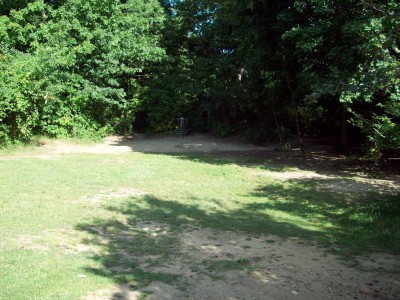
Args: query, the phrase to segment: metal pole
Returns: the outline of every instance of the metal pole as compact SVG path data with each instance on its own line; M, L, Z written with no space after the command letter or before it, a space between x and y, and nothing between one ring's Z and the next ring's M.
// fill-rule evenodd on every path
M180 119L180 144L182 144L182 137L183 131L184 119L182 116Z

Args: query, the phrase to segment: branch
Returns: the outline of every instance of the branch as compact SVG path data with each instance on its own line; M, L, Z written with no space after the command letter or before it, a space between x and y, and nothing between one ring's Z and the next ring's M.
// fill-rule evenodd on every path
M376 128L373 128L375 132L376 131L381 137L386 138L386 137L379 132Z

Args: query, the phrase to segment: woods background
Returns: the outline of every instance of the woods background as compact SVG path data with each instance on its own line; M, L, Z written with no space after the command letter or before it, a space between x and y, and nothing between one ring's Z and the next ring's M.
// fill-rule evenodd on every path
M219 137L242 132L252 144L277 139L284 148L291 134L310 137L335 136L338 149L345 150L361 145L368 154L375 156L400 154L400 22L398 1L322 0L295 1L239 0L235 1L189 0L92 0L14 1L0 0L0 145L29 141L35 136L99 138L112 133L129 133L135 130L154 132L168 132L174 130L176 117L184 116L190 119L191 131L211 131Z

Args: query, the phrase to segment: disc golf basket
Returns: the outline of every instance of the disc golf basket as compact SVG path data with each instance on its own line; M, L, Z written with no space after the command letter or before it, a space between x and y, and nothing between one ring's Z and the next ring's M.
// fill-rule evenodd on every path
M183 134L184 135L187 135L188 131L188 125L187 127L188 122L189 121L185 118L182 117L177 119L177 125L175 129L175 134L179 135L180 137L180 142L181 144Z

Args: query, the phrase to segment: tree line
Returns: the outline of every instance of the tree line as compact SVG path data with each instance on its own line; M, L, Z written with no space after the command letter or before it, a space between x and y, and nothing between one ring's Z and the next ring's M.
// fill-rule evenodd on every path
M363 144L369 153L375 155L400 153L400 4L394 0L381 1L375 0L234 0L62 0L16 1L0 0L0 145L28 141L36 135L87 137L96 138L112 133L129 133L136 129L154 132L167 132L174 129L176 117L188 117L193 131L207 130L222 137L237 132L244 133L250 142L259 143L268 140L279 140L283 148L288 143L290 134L296 134L301 142L303 136L336 136L340 147L345 151L354 143Z

